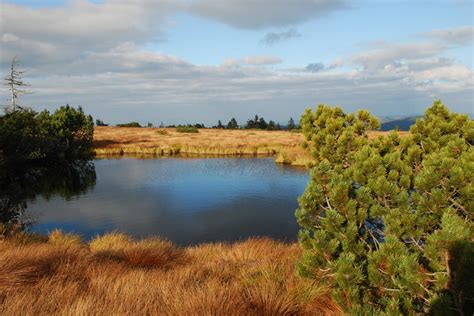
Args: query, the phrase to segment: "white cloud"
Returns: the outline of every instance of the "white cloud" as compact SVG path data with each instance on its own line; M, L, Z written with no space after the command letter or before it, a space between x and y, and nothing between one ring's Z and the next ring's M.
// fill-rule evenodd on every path
M446 48L436 43L426 42L410 44L386 44L379 48L373 49L356 54L355 56L351 58L352 63L362 65L367 70L371 71L383 69L388 64L405 60L410 60L428 58L436 55L446 49Z
M85 53L105 51L116 47L124 42L132 42L136 44L141 44L160 39L160 26L165 22L169 12L181 8L179 1L165 0L130 0L110 0L99 4L95 4L85 0L67 1L64 6L54 7L34 8L6 3L1 4L2 19L1 30L2 50L0 64L4 65L10 61L12 55L18 54L29 64L64 62L70 62L82 57Z
M460 27L451 28L443 29L437 29L426 33L425 35L429 38L441 41L448 44L457 45L463 45L468 44L472 42L474 38L474 26L462 26Z
M192 13L227 24L234 27L248 29L262 29L272 27L279 27L293 25L326 15L334 11L348 7L346 0L294 0L290 1L286 0L195 0L191 2L189 10Z
M473 74L469 68L463 65L451 65L449 66L444 66L425 70L418 72L414 74L414 78L421 81L428 80L448 81L457 82L461 82L466 80L471 82L473 78Z
M274 56L248 56L243 59L243 61L248 65L252 65L256 66L265 65L273 65L281 63L283 61L279 58Z

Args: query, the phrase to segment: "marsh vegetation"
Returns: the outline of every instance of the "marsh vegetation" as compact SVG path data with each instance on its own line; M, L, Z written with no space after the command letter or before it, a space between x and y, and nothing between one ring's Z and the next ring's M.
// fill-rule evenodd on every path
M12 315L21 310L24 314L130 314L191 315L273 315L304 314L337 315L341 310L331 298L329 288L313 280L298 278L294 272L294 263L302 252L297 244L286 244L268 239L253 239L232 244L219 243L198 245L194 247L180 248L156 238L134 241L128 236L116 233L98 237L88 243L82 243L79 237L55 231L45 238L21 235L0 242L0 314Z

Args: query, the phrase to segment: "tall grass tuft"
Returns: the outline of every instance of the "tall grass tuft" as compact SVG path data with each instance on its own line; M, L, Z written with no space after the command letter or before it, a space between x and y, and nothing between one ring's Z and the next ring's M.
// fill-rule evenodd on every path
M80 236L78 235L70 234L66 234L60 230L58 229L54 229L48 236L48 243L55 245L72 246L82 246L82 240Z
M176 247L170 242L154 238L153 239L149 239L138 242L124 249L122 255L124 260L133 267L154 268L158 268L167 269L181 263L185 262L186 258L183 250Z
M102 236L98 236L89 242L89 247L92 253L105 253L117 251L120 251L130 246L133 242L132 238L124 234L119 233L115 231L114 233L110 233Z
M0 241L0 315L24 314L28 315L47 314L114 315L118 314L173 315L331 315L341 314L339 308L331 298L329 289L316 281L299 278L295 272L294 263L301 254L301 248L296 244L286 244L269 239L253 239L232 244L219 243L180 248L167 241L156 238L135 241L127 235L115 233L97 237L87 244L77 245L79 239L55 230L44 242L21 244L10 237Z

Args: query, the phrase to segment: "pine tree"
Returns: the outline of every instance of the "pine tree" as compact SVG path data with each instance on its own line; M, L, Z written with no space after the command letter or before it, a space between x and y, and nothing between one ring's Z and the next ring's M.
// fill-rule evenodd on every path
M225 128L221 121L222 120L218 120L217 128L220 129L224 129Z
M350 312L363 314L381 312L390 314L439 313L443 310L458 311L470 311L474 302L474 286L468 282L463 283L461 273L469 271L468 266L474 266L473 246L474 236L474 150L474 123L467 116L451 113L439 100L411 127L411 135L401 138L395 132L369 142L366 131L379 127L378 121L365 111L347 115L339 108L319 106L315 112L307 110L301 120L307 146L311 149L314 161L310 182L300 200L300 206L296 214L301 229L299 237L304 253L298 265L300 273L305 276L327 280L333 285L335 298Z
M239 126L235 118L232 118L229 122L227 126L228 129L238 129L239 127Z
M276 125L274 121L272 120L271 119L268 123L267 127L266 129L270 131L275 130L276 130Z
M294 121L292 117L291 117L289 121L288 122L288 127L287 125L288 130L292 130L296 128L295 122Z
M247 129L251 129L260 128L259 125L259 121L260 119L258 115L255 115L254 119L253 120L251 119L248 120L246 125L245 128Z
M266 128L267 130L268 125L264 118L263 117L259 119L257 123L257 128L265 130Z

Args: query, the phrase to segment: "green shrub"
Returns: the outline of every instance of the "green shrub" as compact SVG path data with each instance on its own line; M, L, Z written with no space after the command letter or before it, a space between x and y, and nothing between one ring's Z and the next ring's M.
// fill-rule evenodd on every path
M177 128L176 126L176 131L180 133L199 133L198 128L197 128L193 126L178 126Z
M51 115L48 111L37 113L31 110L20 110L7 113L0 117L0 163L12 163L19 164L27 161L38 160L72 159L84 156L90 154L90 149L92 145L93 135L93 121L91 116L86 116L80 106L78 109L68 106L62 106Z
M311 150L315 166L311 173L311 179L299 202L300 206L296 213L301 230L298 238L305 252L297 266L303 276L325 279L333 285L333 295L348 312L356 314L370 314L374 313L401 314L425 313L446 310L470 310L473 294L472 282L459 284L459 274L467 275L465 266L473 267L472 244L474 237L474 188L472 180L474 176L474 124L466 115L451 113L439 100L412 126L410 135L400 138L395 132L369 142L366 131L379 127L378 121L365 111L347 115L339 108L319 106L315 112L307 110L301 120L307 146ZM453 247L458 244L471 245L463 250Z
M129 127L138 128L143 127L137 122L131 122L127 123L119 124L115 125L118 127Z

